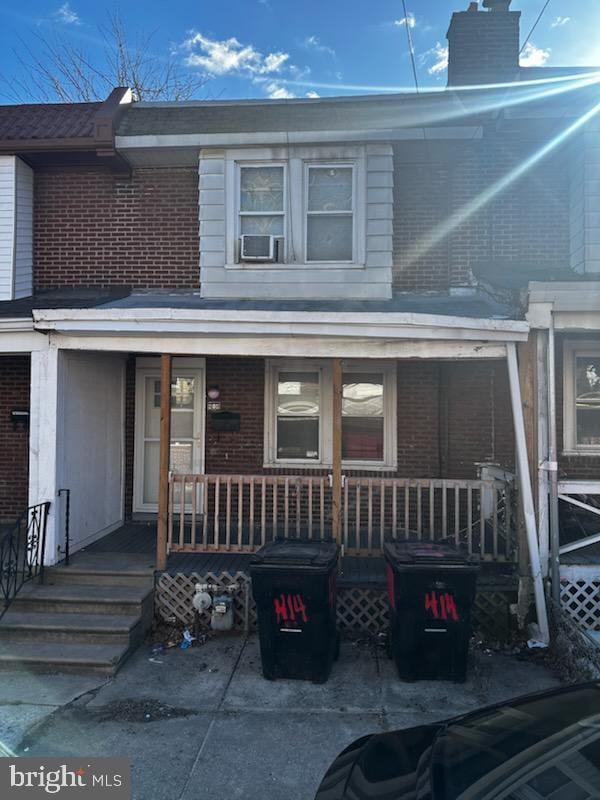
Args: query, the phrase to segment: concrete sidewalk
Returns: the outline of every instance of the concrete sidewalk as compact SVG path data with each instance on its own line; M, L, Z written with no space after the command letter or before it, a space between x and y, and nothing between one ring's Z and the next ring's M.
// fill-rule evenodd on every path
M131 759L135 800L194 800L200 796L250 800L312 800L324 772L338 752L360 735L426 723L517 695L555 686L559 683L541 666L509 656L476 653L470 679L463 686L442 682L400 683L393 665L380 650L344 641L340 660L326 685L287 681L267 682L261 677L258 638L216 638L193 650L171 650L152 659L143 646L111 682L90 687L90 679L81 679L78 693L75 676L30 676L29 688L45 691L46 700L59 701L61 685L64 701L41 705L34 691L31 696L13 697L28 728L21 742L9 742L19 755L121 755ZM19 679L2 674L0 696L0 724L7 705L6 676L13 682L13 692L18 692ZM65 678L72 681L71 692L66 692Z

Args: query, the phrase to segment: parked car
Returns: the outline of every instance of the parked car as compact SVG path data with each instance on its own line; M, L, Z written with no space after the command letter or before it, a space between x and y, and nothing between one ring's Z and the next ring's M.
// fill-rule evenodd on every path
M434 724L360 738L342 752L327 771L314 800L501 800L589 800L600 797L600 681L526 696Z

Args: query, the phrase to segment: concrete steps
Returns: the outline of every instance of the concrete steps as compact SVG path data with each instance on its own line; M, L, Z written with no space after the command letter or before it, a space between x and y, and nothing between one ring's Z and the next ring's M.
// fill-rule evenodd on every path
M45 584L29 583L24 586L0 621L0 669L21 669L34 672L55 671L113 675L129 654L142 642L151 624L153 615L153 568L138 557L109 554L90 554L68 567L55 567L47 570Z

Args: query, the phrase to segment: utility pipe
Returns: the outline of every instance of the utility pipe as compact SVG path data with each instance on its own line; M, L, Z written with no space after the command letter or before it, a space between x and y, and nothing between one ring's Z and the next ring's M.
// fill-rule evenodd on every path
M533 583L538 627L540 631L541 638L547 645L550 640L548 619L539 552L535 515L527 450L516 348L515 343L509 342L506 346L511 402L515 432L517 466L520 494L526 531Z
M550 571L552 600L556 607L560 607L560 573L558 495L557 433L556 426L556 402L555 341L554 318L553 312L551 312L549 325L548 338L548 425L549 436L548 457L549 485L550 551Z

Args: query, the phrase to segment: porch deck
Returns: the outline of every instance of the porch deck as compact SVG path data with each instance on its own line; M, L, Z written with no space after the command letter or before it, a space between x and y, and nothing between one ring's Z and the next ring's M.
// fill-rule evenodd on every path
M116 530L71 556L71 563L76 564L78 560L93 554L109 554L126 557L129 564L139 555L140 566L154 563L156 546L156 523L128 522ZM198 553L175 552L169 554L165 571L169 575L211 572L215 573L226 572L232 574L249 571L251 554L230 552ZM385 586L384 558L378 556L343 556L341 563L339 586L372 588ZM506 562L496 563L485 562L481 564L480 589L491 591L513 590L518 582L515 565Z

